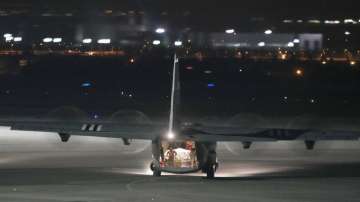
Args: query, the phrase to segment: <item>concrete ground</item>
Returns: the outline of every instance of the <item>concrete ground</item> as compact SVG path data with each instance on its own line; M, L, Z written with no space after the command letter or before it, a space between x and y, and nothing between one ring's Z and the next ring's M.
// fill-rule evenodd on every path
M149 142L143 141L135 141L131 147L122 146L122 140L99 138L74 137L66 144L59 142L58 137L52 134L25 132L12 132L0 128L0 201L9 202L15 201L34 202L52 201L59 202L153 201L247 201L251 202L264 201L268 202L295 201L303 202L318 201L360 201L360 142L320 142L316 151L305 151L303 143L281 142L277 143L255 144L252 150L243 151L240 144L234 143L220 143L218 151L219 155L220 167L215 180L206 180L201 173L186 175L166 175L159 178L153 178L148 168L151 160Z

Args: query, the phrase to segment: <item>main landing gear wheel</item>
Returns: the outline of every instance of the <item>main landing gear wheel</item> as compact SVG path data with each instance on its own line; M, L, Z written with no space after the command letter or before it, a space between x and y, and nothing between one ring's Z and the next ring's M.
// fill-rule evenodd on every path
M207 179L214 179L215 175L215 171L213 167L209 167L206 172L207 175Z
M154 170L153 172L153 176L156 177L160 177L161 175L161 171L157 170Z
M209 179L214 179L215 177L215 173L217 169L218 165L219 164L215 164L210 166L206 169L206 176L207 174L206 178Z
M150 168L153 172L153 176L156 177L160 177L161 176L161 172L155 165L153 161L150 165Z

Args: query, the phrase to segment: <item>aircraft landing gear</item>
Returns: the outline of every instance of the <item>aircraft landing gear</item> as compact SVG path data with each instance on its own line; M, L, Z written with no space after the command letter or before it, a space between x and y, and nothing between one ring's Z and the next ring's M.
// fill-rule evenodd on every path
M216 166L209 166L206 171L206 178L209 179L213 179L215 176L215 168L214 167Z
M154 178L155 177L160 177L161 176L161 172L155 164L153 161L150 165L150 169L152 170Z
M156 170L153 171L153 176L156 177L160 177L161 175L161 171L160 171L156 169Z
M219 164L217 163L214 164L207 167L209 168L206 168L206 178L209 179L213 179L215 178L215 174L218 168Z
M208 158L205 171L206 171L206 175L207 179L214 179L216 170L217 170L219 163L218 165L217 158L216 150L215 146L211 147L208 148L210 148L209 151Z
M59 133L59 135L61 139L62 142L68 142L70 138L70 134L66 133Z

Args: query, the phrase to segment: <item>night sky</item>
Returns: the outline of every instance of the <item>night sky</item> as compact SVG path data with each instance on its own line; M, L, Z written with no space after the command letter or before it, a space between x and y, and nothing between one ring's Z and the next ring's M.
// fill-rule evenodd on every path
M67 8L72 9L100 9L104 8L109 9L135 9L147 11L159 11L180 12L189 11L194 14L199 15L205 15L210 18L214 17L225 16L232 17L248 15L252 16L273 17L340 17L344 16L353 17L358 17L358 6L359 2L355 0L345 0L341 1L319 0L315 1L307 0L298 1L284 0L271 1L269 0L253 0L249 1L239 0L204 0L198 1L184 0L180 1L158 0L134 0L130 1L110 0L91 0L87 1L79 0L68 1L52 0L1 0L0 7L30 7L33 9L45 8L50 9Z

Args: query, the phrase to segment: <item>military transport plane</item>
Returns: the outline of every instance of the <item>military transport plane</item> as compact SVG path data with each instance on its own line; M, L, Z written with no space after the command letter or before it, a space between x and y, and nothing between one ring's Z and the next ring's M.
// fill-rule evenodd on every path
M214 178L218 166L216 148L217 150L217 142L224 141L237 141L243 144L244 149L249 149L253 142L265 142L287 140L297 140L304 141L307 149L311 150L314 148L316 141L325 140L359 140L360 132L349 131L345 130L321 130L308 128L300 129L268 128L245 128L235 125L210 125L195 123L182 122L179 114L180 98L180 89L179 60L175 54L174 59L172 78L171 101L168 123L164 124L140 124L136 123L132 124L107 121L93 122L69 121L45 120L20 121L4 120L0 121L0 125L7 126L14 130L52 132L59 134L61 141L68 142L71 135L92 136L118 138L122 138L126 145L130 144L130 140L135 139L152 140L152 154L153 160L150 166L154 176L161 176L162 172L181 174L201 171L206 174L207 178Z

